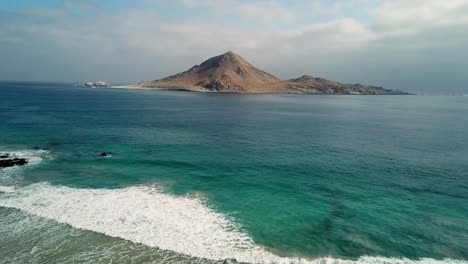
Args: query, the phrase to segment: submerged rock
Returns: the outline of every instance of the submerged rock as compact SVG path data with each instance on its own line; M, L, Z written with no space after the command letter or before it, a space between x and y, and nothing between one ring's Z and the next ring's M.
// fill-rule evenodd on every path
M111 154L106 152L103 152L99 155L102 157L111 157L112 155Z
M0 168L3 168L17 166L22 166L27 164L28 162L26 159L22 158L16 158L12 159L0 160Z

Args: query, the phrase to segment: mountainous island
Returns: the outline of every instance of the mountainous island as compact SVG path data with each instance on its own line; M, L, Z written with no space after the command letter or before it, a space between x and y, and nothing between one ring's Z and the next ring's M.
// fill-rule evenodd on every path
M158 80L147 82L143 82L133 86L126 86L129 88L149 88L171 90L179 90L203 92L249 93L293 93L316 94L359 95L405 95L409 93L397 90L390 90L375 86L369 86L358 84L345 84L321 78L317 78L307 75L298 78L286 80L282 80L255 67L234 52L230 51L226 53L209 59L198 65L194 66L186 71Z

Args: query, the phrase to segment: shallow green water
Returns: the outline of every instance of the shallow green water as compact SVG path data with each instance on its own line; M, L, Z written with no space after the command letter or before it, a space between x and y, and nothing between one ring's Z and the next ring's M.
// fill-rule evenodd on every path
M468 260L468 97L408 96L336 96L208 94L109 89L91 89L60 85L4 83L0 86L0 151L31 157L37 161L24 168L0 171L0 234L9 234L0 243L0 253L6 261L34 256L37 262L83 260L108 262L111 257L118 262L130 257L135 263L156 262L185 262L231 259L250 262L289 262L324 258L362 260L362 256L385 257L366 261L393 261L397 258ZM37 230L35 222L50 226L53 241L33 250ZM112 152L111 158L98 157L101 152ZM58 247L52 246L61 241L72 241ZM94 246L87 248L79 245L84 241ZM22 256L16 248L29 251Z

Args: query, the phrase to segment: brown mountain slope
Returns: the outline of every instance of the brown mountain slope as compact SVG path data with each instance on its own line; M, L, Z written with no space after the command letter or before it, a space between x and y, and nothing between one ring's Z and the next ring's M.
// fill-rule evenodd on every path
M406 94L402 92L391 90L386 90L380 87L368 86L357 84L351 85L335 82L320 78L315 78L306 75L296 79L285 80L281 80L272 75L258 69L253 66L241 57L233 52L227 52L227 53L211 58L199 65L197 65L184 72L158 80L138 84L139 87L178 90L182 90L214 92L255 93L302 93L325 94Z
M227 53L214 57L184 72L151 82L139 84L143 87L151 87L171 89L183 89L199 91L238 92L268 92L269 87L273 86L277 83L283 82L272 75L271 75L256 68L238 55L232 52Z

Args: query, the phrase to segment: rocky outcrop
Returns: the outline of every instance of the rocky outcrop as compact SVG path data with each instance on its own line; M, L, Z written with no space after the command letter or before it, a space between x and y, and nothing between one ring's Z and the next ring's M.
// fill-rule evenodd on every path
M107 152L102 152L100 155L100 157L112 157L112 154Z
M238 55L233 52L227 52L227 53L211 58L199 65L194 66L187 71L158 80L139 83L137 87L148 88L213 92L248 93L298 93L321 94L340 94L373 95L408 94L397 90L390 90L375 86L367 86L359 84L345 84L320 78L315 78L309 75L305 75L295 79L285 80L281 80L272 75L254 67L248 62Z
M81 84L81 86L88 87L109 87L110 85L110 84L105 82L99 81L95 82L86 82Z
M296 91L299 93L329 94L357 95L385 95L398 94L402 95L407 93L401 91L395 90L384 89L383 87L373 86L368 86L360 84L345 84L338 82L332 81L322 78L315 78L309 75L305 75L298 78L288 80L286 86L292 91Z
M3 168L11 167L16 166L22 166L27 164L28 162L26 159L22 158L14 158L12 159L0 159L0 169Z

